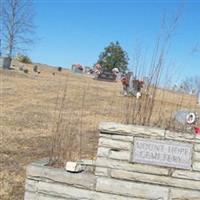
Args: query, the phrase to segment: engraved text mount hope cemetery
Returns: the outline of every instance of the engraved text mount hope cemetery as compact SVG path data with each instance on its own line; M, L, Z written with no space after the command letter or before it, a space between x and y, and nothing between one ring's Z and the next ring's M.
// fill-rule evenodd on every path
M192 145L193 144L186 144L186 143L163 140L156 140L140 138L135 138L134 142L133 153L132 161L134 162L146 164L156 165L169 167L185 169L190 169L191 167Z

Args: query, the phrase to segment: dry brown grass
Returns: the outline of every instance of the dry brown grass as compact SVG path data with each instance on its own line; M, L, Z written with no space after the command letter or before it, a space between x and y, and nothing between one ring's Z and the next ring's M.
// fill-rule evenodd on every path
M26 74L17 70L13 71L4 71L0 70L0 82L1 86L0 105L1 105L0 120L1 142L0 140L1 156L1 170L0 175L1 179L0 196L2 200L16 200L23 199L25 174L25 167L31 162L40 158L47 157L51 151L52 138L55 127L55 117L58 113L55 108L62 100L63 89L66 84L66 76L68 86L66 99L63 110L63 122L71 122L62 126L62 133L68 133L71 140L80 133L80 123L81 127L82 140L81 143L81 156L87 158L94 158L97 144L97 135L98 137L97 127L100 121L105 121L126 122L130 120L127 115L126 111L130 112L134 104L133 97L122 97L119 93L121 89L121 84L101 81L96 81L88 77L73 74L66 70L59 72L54 68L44 66L40 66L41 75L35 75L32 71L32 66L28 65L30 73ZM156 99L156 105L153 112L155 113L152 118L152 124L155 125L161 120L160 124L165 124L164 116L170 119L171 112L176 110L180 106L196 109L194 100L191 96L175 94L176 98L170 97L171 93L159 90L157 94ZM80 146L80 143L75 145L70 146L75 153ZM61 144L65 147L69 145L70 139ZM55 76L51 75L53 71L57 74Z

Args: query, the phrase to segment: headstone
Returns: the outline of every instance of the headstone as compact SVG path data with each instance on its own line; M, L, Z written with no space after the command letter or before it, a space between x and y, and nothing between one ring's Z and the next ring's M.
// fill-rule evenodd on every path
M11 58L9 57L0 57L0 67L2 67L4 69L9 69L10 67L11 62Z
M38 66L36 65L33 66L33 71L36 72L38 72Z
M174 116L175 120L181 124L184 125L188 125L195 124L197 122L198 118L196 114L196 113L186 110L180 110L176 112Z
M98 75L97 79L102 80L115 81L116 80L116 76L111 72L113 71L104 70Z
M182 143L181 142L156 140L150 139L139 138L135 138L133 150L133 154L132 161L134 162L153 165L178 168L185 169L190 169L191 167L192 159L191 161L192 155L192 144Z
M187 116L190 112L187 110L178 110L180 111L176 111L176 113L174 115L175 120L181 124L184 125L188 124L187 123Z
M62 71L62 67L58 67L57 69L60 73Z
M83 73L83 69L82 65L78 64L73 64L72 66L72 70L75 74L76 73L82 74Z

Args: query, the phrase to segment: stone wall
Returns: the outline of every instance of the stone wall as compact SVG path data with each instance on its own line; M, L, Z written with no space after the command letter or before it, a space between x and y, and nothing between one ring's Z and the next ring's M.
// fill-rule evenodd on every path
M93 164L88 162L84 164L86 169L91 169L83 172L75 174L67 172L63 169L57 169L45 166L45 161L40 161L29 165L27 169L27 174L25 200L51 200L56 199L60 200L73 199L96 200L96 199L105 200L130 200L128 199L137 200L200 200L200 136L186 133L177 133L155 128L109 123L101 123L97 155L96 161ZM181 155L180 160L174 158L168 161L173 162L177 161L178 165L174 167L164 166L160 166L159 163L154 165L150 163L146 164L134 161L135 152L134 147L138 138L146 139L154 142L157 141L161 142L161 148L163 142L177 145L177 149L173 149L174 152ZM184 146L191 147L191 152L188 152L188 156L191 153L191 162L186 170L180 165L186 153ZM94 173L91 172L94 167Z

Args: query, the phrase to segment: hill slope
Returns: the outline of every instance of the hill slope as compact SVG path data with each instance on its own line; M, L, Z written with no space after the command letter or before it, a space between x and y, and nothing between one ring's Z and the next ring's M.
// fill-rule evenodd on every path
M0 190L1 199L8 200L6 199L16 200L23 199L25 172L26 165L35 160L40 158L47 157L51 148L51 139L55 125L56 117L60 110L55 108L60 106L62 101L64 88L66 89L66 95L65 104L63 108L64 115L63 120L67 123L69 119L73 122L72 131L77 131L77 124L81 124L84 137L82 152L82 156L89 158L94 157L96 148L98 131L97 128L99 122L105 120L121 122L127 122L127 117L129 112L132 108L132 101L133 97L129 98L120 96L121 84L101 81L96 81L91 78L73 74L67 70L60 72L55 68L44 65L39 65L40 74L33 73L33 65L27 65L15 62L15 70L9 71L0 69L1 91L0 101L1 107L0 117L1 133L1 172L2 186ZM160 90L157 95L157 99L158 109L165 104L162 109L166 116L170 115L172 110L177 110L177 102L181 102L181 106L186 107L195 108L195 98L191 96L176 94L175 101L173 93ZM30 72L26 74L18 69L22 65ZM163 103L163 98L166 101Z

